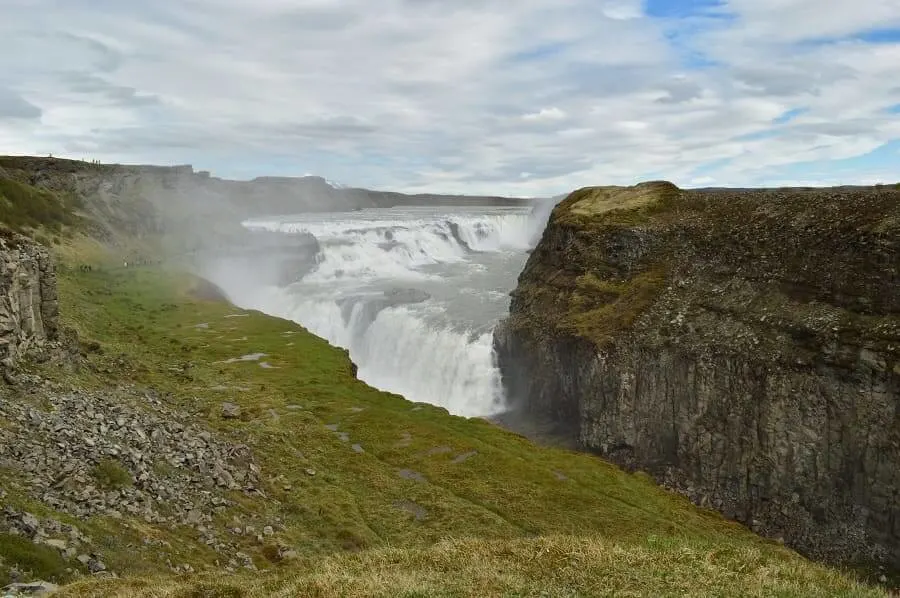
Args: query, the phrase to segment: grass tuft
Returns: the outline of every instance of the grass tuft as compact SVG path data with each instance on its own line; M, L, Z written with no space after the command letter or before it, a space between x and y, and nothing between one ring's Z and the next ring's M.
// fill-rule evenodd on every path
M30 539L21 536L4 533L0 533L0 586L5 585L5 579L9 578L12 570L18 571L22 577L52 581L59 581L68 577L66 570L68 565L57 550L51 547L33 543Z
M101 487L110 490L115 490L131 486L133 483L132 477L128 470L118 461L114 459L108 458L98 463L92 471L93 476Z

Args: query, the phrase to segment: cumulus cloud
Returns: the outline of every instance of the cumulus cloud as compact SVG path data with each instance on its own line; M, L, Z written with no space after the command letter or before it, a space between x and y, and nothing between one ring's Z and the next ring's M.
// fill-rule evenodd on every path
M887 166L900 139L900 86L900 7L895 0L527 0L514 3L497 0L386 0L377 4L360 0L160 0L154 3L41 0L7 0L0 32L6 50L0 56L0 152L66 155L124 162L191 163L225 178L313 172L347 184L400 190L554 195L585 184L626 184L649 178L666 178L682 185L758 185L788 182L864 182L897 175Z

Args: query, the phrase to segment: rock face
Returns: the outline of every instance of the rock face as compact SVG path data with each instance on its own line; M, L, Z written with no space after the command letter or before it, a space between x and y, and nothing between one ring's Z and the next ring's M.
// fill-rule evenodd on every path
M0 238L0 357L5 367L11 367L31 346L41 346L47 341L57 340L58 335L58 307L55 269L53 259L45 248L23 237L15 235L5 235Z
M668 183L649 183L629 188L590 188L575 192L556 207L542 239L528 261L513 294L509 317L495 332L495 346L512 409L505 421L552 428L622 466L649 471L659 482L814 557L837 562L865 561L900 567L900 187L683 191Z

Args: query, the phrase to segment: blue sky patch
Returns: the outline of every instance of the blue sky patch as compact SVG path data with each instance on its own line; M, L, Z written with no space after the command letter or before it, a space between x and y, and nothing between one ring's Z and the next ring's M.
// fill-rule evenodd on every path
M900 174L897 170L897 164L900 164L900 140L893 140L882 145L869 153L849 158L827 161L813 161L799 162L774 169L766 173L768 178L777 179L821 179L825 180L842 179L848 184L856 184L860 172L877 172L894 173L894 180L886 180L881 182L890 183L900 180Z
M773 120L774 124L779 124L777 125L785 124L793 120L797 117L807 112L808 112L808 108L796 108L789 110Z
M876 29L854 36L854 39L868 43L883 44L891 44L900 43L900 29L888 28L890 29Z
M830 45L842 42L858 42L875 45L881 45L900 44L900 29L890 28L873 29L845 36L830 36L816 37L799 42L797 45L802 48L813 48Z
M645 0L644 11L648 16L656 18L682 18L701 15L704 16L715 16L722 13L723 3L719 0Z

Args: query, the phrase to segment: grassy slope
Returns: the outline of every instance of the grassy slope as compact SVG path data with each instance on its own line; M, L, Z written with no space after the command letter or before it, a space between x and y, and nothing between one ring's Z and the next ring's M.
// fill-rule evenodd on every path
M695 595L822 595L876 595L753 535L714 514L698 510L683 499L663 492L641 475L629 475L591 456L536 445L482 421L451 417L445 411L377 391L354 379L346 355L294 324L257 313L228 319L236 310L227 304L191 299L190 281L156 269L65 271L61 277L62 311L84 336L101 342L105 354L91 358L113 372L84 378L78 383L92 385L118 383L124 378L172 393L170 401L194 412L211 427L249 443L262 465L270 501L244 499L244 514L263 511L283 517L288 528L278 540L311 561L271 577L92 582L72 586L67 596L133 595L135 586L162 588L163 593L203 585L242 587L250 595L273 595L272 585L293 589L301 595L363 595L436 595L440 585L447 595L551 595L658 594L683 588ZM187 534L182 558L200 567L211 558ZM219 364L215 362L260 351L276 369L264 369L254 362ZM224 399L243 406L244 421L221 420L218 407ZM420 521L397 505L411 501L428 512ZM265 567L265 548L248 545L246 551ZM420 473L427 481L407 480L397 473L405 468ZM346 443L327 427L331 423L350 435ZM135 554L114 565L127 574ZM455 457L473 451L478 454L460 463ZM209 389L223 386L248 389L220 392ZM351 451L352 442L363 446L365 453ZM569 564L551 575L552 564ZM147 566L133 563L136 572Z
M493 596L763 595L792 596L882 596L749 533L741 527L656 488L644 475L629 475L591 456L538 446L485 422L449 416L445 411L377 391L354 379L346 354L291 323L254 312L239 318L231 305L194 298L195 280L159 269L119 269L95 245L66 243L61 249L60 298L64 322L103 347L78 374L61 369L42 369L43 376L74 386L102 388L131 384L168 391L167 402L191 413L215 431L250 445L262 469L267 499L233 495L240 505L220 516L217 526L226 527L231 518L283 518L285 529L263 545L239 538L259 567L276 569L271 573L224 576L211 568L216 556L198 542L196 531L154 528L140 521L95 518L80 525L100 543L107 564L129 580L84 580L67 587L62 596ZM190 577L157 577L168 557L212 572ZM11 486L6 502L65 520L38 505ZM50 554L29 555L37 572L63 570L66 565ZM262 351L275 369L264 369L254 362L223 364L222 360ZM220 403L226 400L242 405L242 420L221 420ZM9 562L25 549L0 537L0 550ZM274 562L275 544L293 549L297 562ZM141 544L145 536L171 543L165 555ZM347 443L325 426L334 424L350 436ZM99 267L84 273L71 266L87 262ZM421 481L406 479L401 470L416 471Z

